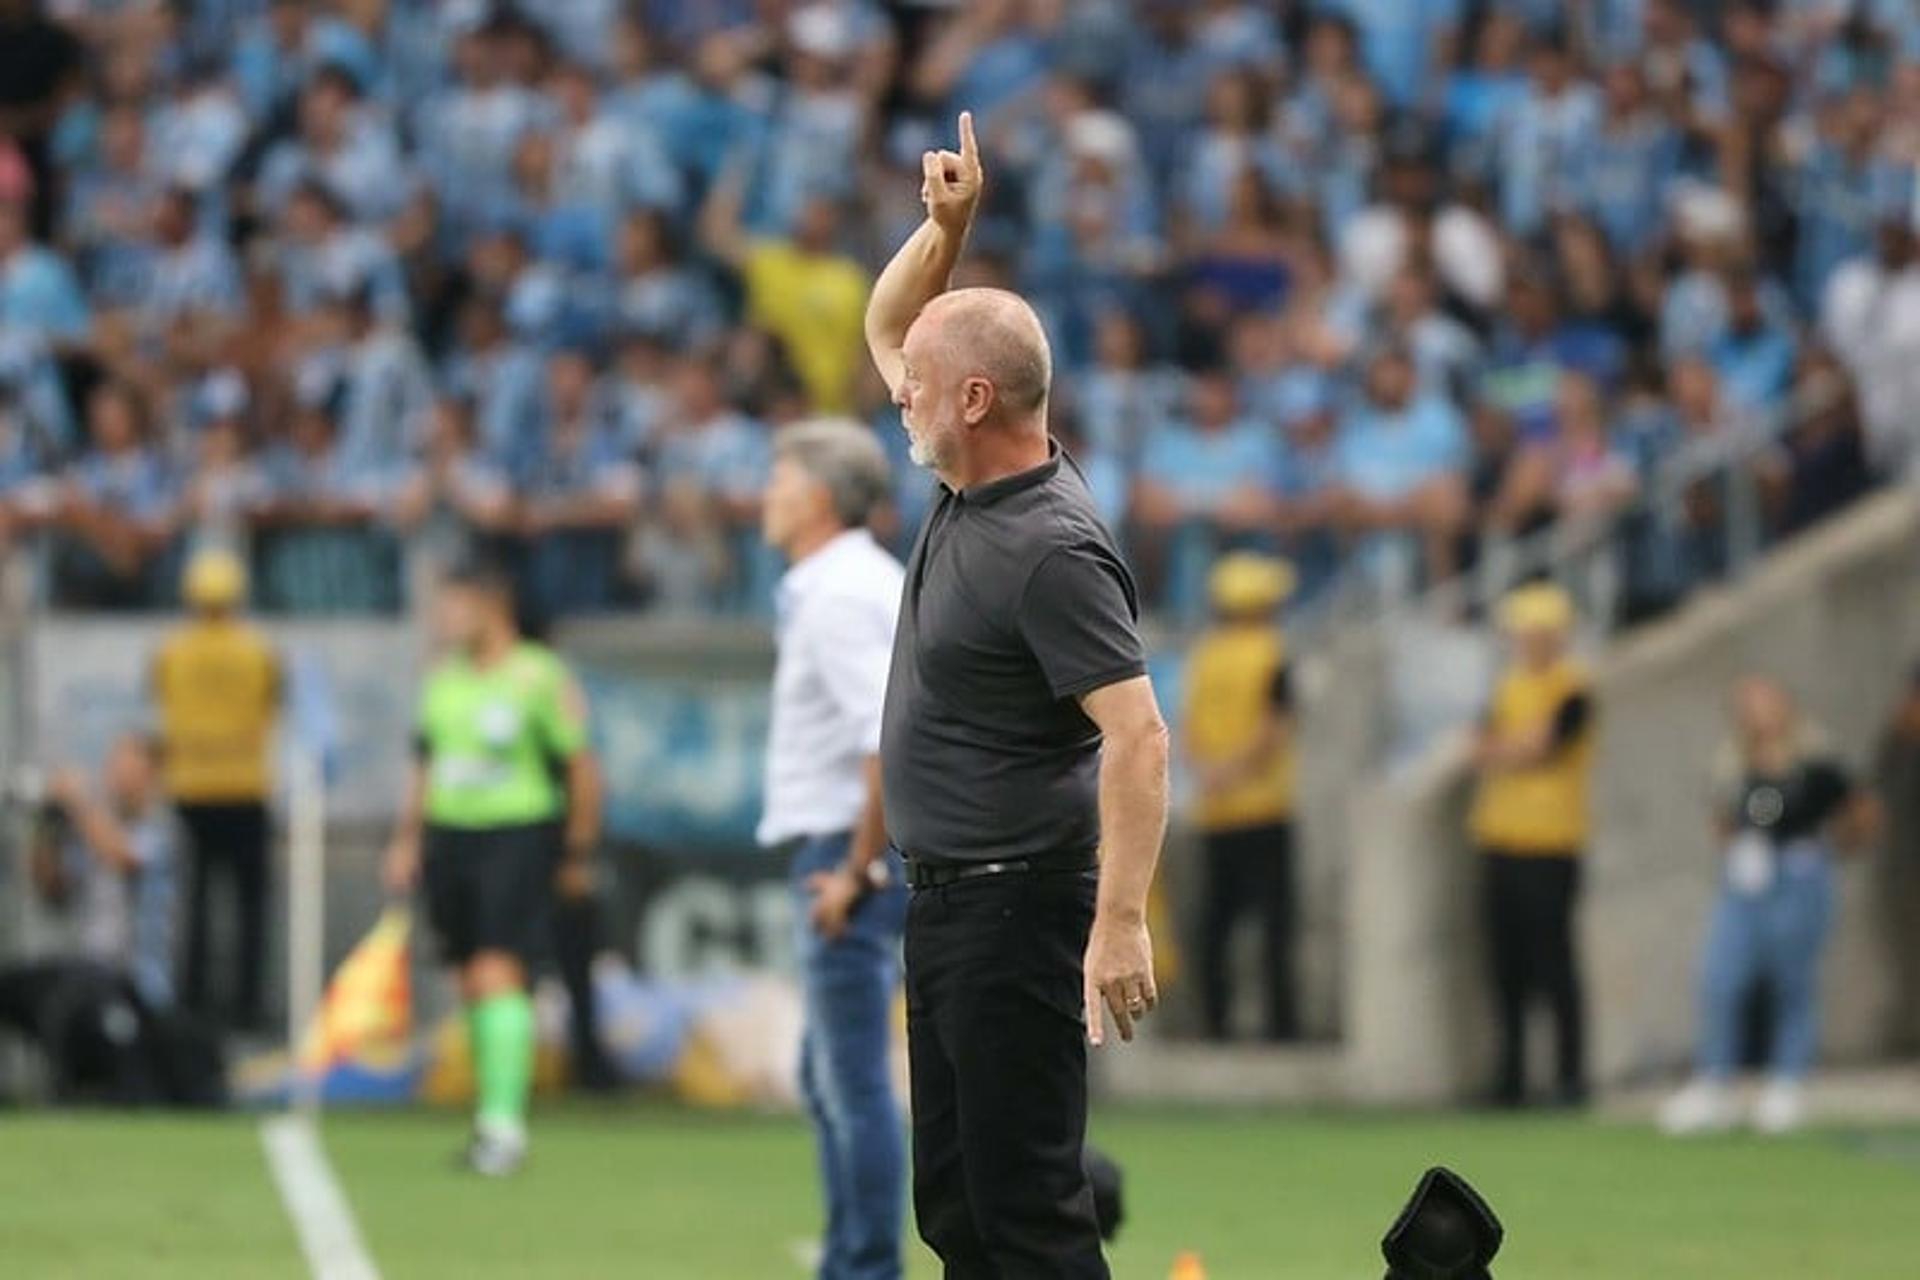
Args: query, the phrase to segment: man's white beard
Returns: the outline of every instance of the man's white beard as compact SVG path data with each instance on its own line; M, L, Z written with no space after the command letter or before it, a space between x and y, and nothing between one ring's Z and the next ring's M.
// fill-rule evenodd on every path
M938 466L939 456L933 440L908 426L907 431L909 438L909 458L914 465L927 469L934 469Z

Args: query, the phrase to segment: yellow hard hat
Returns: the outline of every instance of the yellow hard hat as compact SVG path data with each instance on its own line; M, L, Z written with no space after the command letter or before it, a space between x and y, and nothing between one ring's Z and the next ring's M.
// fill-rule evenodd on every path
M1520 587L1506 596L1500 607L1499 618L1502 628L1510 633L1539 632L1564 633L1571 630L1575 620L1574 604L1568 593L1556 584L1543 582Z
M189 562L184 578L183 593L186 602L193 607L211 609L232 607L241 601L247 590L247 572L238 555L223 549L209 549L196 553Z
M1296 586L1296 573L1291 563L1283 559L1248 551L1237 551L1225 555L1216 562L1209 579L1209 595L1215 608L1223 613L1239 614L1273 610L1291 596Z

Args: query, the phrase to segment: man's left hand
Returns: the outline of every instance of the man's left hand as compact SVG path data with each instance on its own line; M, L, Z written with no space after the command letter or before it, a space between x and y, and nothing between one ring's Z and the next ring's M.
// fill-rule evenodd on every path
M816 872L807 878L806 886L812 898L808 917L813 928L828 941L836 941L845 931L849 918L862 895L862 887L854 874L844 867L831 871Z
M1132 1041L1135 1023L1157 1006L1157 991L1154 983L1151 938L1145 920L1121 921L1096 918L1085 955L1085 1013L1089 1042L1097 1048L1106 1041L1103 1007L1111 1012L1122 1041Z

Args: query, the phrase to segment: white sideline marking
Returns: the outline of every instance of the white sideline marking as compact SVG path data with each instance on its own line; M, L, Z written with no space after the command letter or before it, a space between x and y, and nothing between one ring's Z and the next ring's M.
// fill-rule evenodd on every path
M298 1235L313 1280L379 1280L379 1273L362 1241L354 1219L310 1121L298 1116L276 1116L261 1123L261 1138L278 1192Z

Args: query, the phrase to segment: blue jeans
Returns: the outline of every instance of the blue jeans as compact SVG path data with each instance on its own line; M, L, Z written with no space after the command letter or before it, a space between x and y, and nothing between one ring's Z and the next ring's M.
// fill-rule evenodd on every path
M806 877L841 864L850 840L842 833L809 839L795 856L792 873L806 1020L801 1053L801 1089L816 1131L828 1223L818 1280L898 1280L902 1273L901 1247L904 1212L904 1126L890 1074L892 1007L900 982L900 949L907 903L903 864L895 851L886 853L894 882L856 907L841 938L828 943L808 923Z
M1778 853L1771 883L1755 894L1724 884L1712 917L1701 972L1702 1035L1697 1066L1704 1077L1725 1080L1733 1075L1739 1066L1744 1001L1754 982L1766 979L1773 1000L1773 1026L1768 1065L1775 1079L1798 1080L1810 1070L1818 1051L1818 972L1832 910L1833 872L1824 847L1803 841Z

